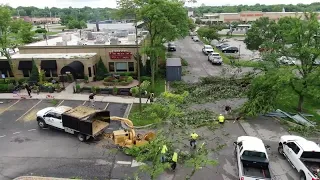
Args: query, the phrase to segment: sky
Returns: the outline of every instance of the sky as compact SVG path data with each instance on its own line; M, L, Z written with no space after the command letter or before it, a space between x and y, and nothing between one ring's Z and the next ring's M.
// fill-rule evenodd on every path
M50 7L66 8L70 6L74 7L75 8L81 8L85 6L94 7L92 8L101 7L105 7L116 8L116 0L0 0L0 4L7 4L13 7L22 6L33 6L41 8L44 8L45 6ZM261 4L279 4L280 1L281 3L282 4L295 4L300 3L303 1L301 0L280 0L282 1L276 0L240 0L242 1L228 0L219 1L211 0L198 0L198 2L194 4L186 4L189 6L199 6L202 4L214 6L229 5L235 5L244 4L253 5L259 2ZM304 5L305 4L309 4L313 2L317 2L319 0L303 0Z

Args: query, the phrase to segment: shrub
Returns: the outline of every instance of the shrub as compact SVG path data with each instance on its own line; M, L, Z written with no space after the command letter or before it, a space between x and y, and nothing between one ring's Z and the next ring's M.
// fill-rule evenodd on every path
M14 84L10 83L9 85L8 83L8 90L9 92L13 92L14 88L15 88Z
M99 80L103 80L106 75L107 73L108 75L108 71L107 69L102 61L101 56L100 59L98 63L97 64L96 78L99 82Z
M47 30L43 28L38 28L40 29L36 29L35 32L36 33L47 33Z
M181 65L184 66L188 66L188 63L185 59L181 58Z
M42 27L38 25L37 28L38 29Z
M89 78L86 74L84 77L85 82L88 83Z
M0 84L0 92L8 92L8 84Z
M22 84L28 82L29 80L29 78L22 78L17 81Z
M36 65L34 60L32 58L32 68L29 80L33 82L38 82L39 80L39 74L38 67Z
M54 87L53 83L46 82L42 85L45 87Z
M96 93L99 93L101 90L99 86L97 86L95 87Z
M142 91L143 91L147 90L151 83L149 83L151 82L146 80L142 82L140 86Z
M79 93L80 92L80 88L81 89L79 84L76 84L76 92Z
M118 92L118 89L115 85L113 88L113 93L115 96Z
M92 86L91 89L92 94L93 93L97 93L96 88L97 87Z
M131 82L130 83L133 81L133 77L129 76L128 75L127 82Z
M141 81L147 81L145 80L150 81L151 81L151 77L147 76L141 76Z
M130 93L134 96L137 96L139 93L139 88L137 87L133 87L130 89Z

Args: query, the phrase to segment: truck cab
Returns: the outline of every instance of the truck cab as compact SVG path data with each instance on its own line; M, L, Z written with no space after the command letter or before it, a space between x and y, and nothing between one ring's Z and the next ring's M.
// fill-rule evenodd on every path
M235 146L235 155L237 159L238 171L239 176L239 180L271 180L271 176L269 168L269 159L266 150L265 146L261 139L255 137L247 136L240 136L234 144Z
M315 142L311 141L299 136L287 135L283 136L281 136L279 143L278 152L286 157L286 158L293 167L299 172L300 176L300 180L319 180L320 170L320 148Z
M36 113L37 117L38 125L42 128L44 128L48 126L64 130L64 127L62 123L62 114L72 109L71 107L65 106L60 106L58 107L48 107L41 110Z

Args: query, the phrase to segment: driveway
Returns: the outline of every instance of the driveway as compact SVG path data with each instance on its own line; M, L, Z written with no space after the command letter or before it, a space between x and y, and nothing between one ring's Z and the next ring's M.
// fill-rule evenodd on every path
M117 151L111 143L102 136L95 140L83 143L79 141L75 136L58 130L50 129L39 129L36 120L36 112L41 109L49 106L60 105L75 107L79 105L89 105L88 101L80 101L62 100L55 103L51 100L0 100L3 104L0 104L0 180L10 180L16 177L29 175L67 178L100 179L115 179L124 178L128 173L129 177L137 169L132 167L132 158L127 156L122 153ZM96 102L94 108L110 110L112 116L123 116L129 104L108 103ZM119 129L120 123L113 122L108 130Z
M236 74L240 75L250 71L254 68L241 68L241 72L240 70L236 68L232 68L231 66L224 64L220 66L214 65L208 62L208 59L206 55L202 53L202 49L204 45L202 42L194 42L189 36L185 38L177 41L176 42L177 47L177 51L172 53L175 58L176 57L180 57L186 60L189 64L187 68L185 68L186 73L185 74L182 78L185 82L189 82L193 83L198 81L200 77L215 76L220 76L223 74L228 76Z

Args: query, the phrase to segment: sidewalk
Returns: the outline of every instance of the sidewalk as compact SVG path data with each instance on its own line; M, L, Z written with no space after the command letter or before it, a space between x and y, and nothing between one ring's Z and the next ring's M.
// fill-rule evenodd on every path
M81 94L57 93L44 93L36 94L32 93L32 98L29 98L29 96L27 96L27 92L21 91L20 95L24 97L26 97L26 99L51 99L47 97L49 95L55 99L68 100L77 100L88 101L89 99L89 95L85 94ZM130 104L135 103L139 103L139 98L136 98L128 96L118 96L108 95L106 96L95 96L95 101L105 102L118 103L125 103ZM10 93L0 93L0 99L20 99L22 98L16 95L17 94ZM147 99L145 98L141 98L142 103L146 103Z
M22 177L18 177L13 180L72 180L70 179L60 178L46 177L31 176L20 176Z

